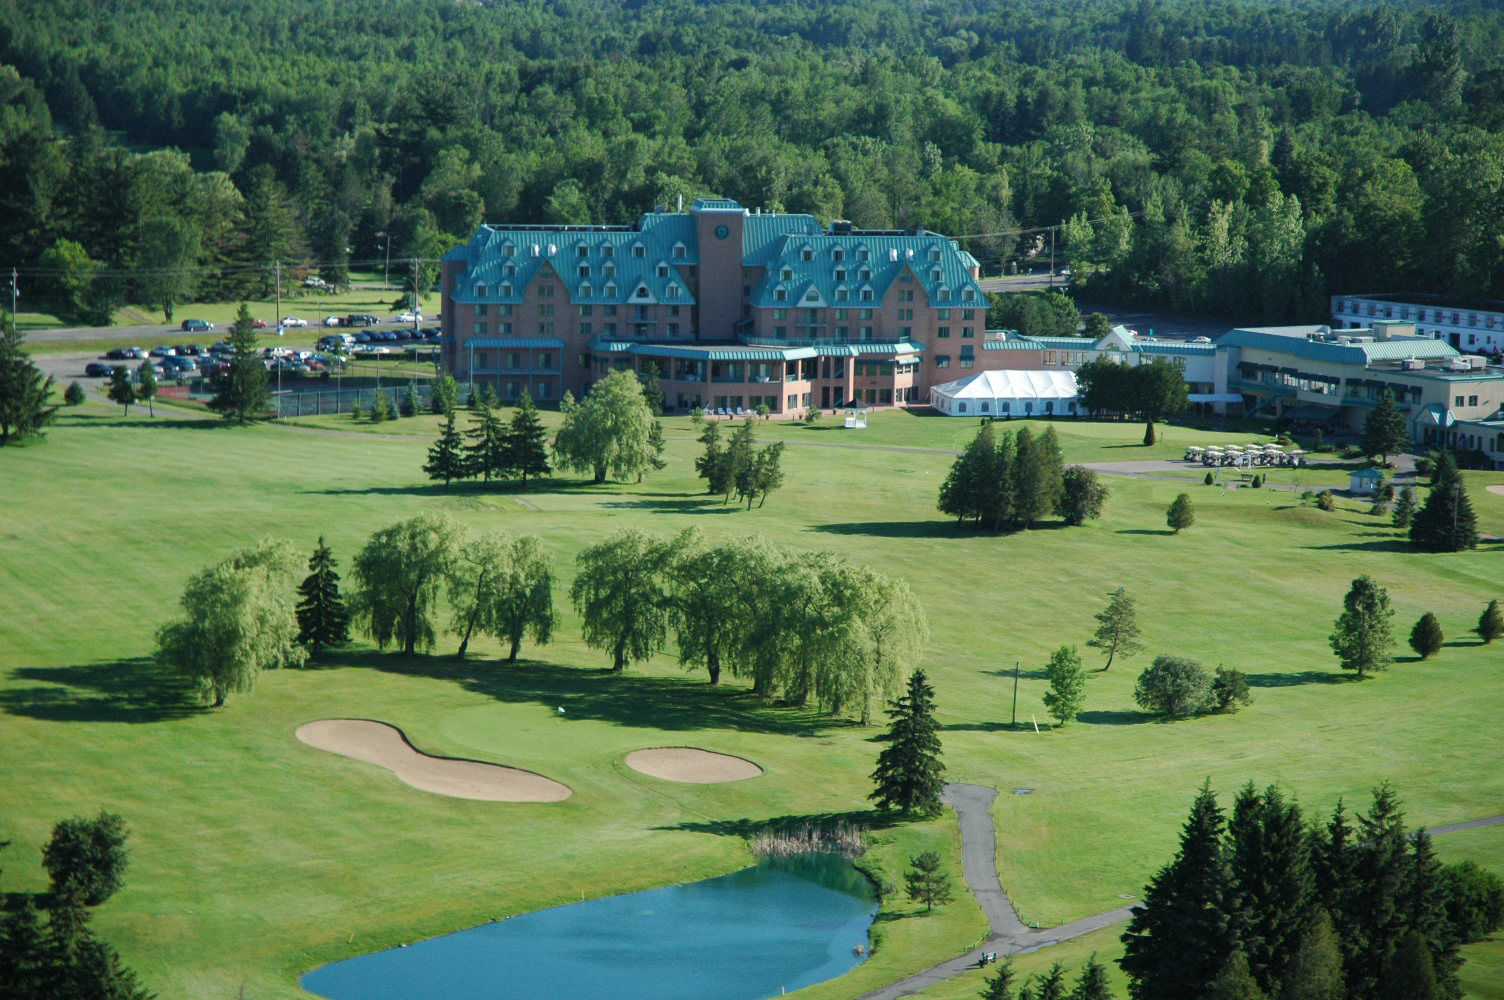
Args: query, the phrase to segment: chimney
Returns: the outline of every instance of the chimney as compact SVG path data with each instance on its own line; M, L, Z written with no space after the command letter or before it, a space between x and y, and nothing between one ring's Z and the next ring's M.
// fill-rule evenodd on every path
M683 196L681 192L677 197L677 206L676 210L679 214L683 212Z

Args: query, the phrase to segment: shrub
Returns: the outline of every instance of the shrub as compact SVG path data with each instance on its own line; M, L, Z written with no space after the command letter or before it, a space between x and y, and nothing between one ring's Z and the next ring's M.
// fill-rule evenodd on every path
M1251 488L1257 489L1262 488L1264 480L1261 474L1255 474L1251 481Z
M415 383L410 382L408 387L399 404L399 411L403 417L411 417L416 416L420 408L419 398Z
M1300 501L1302 506L1309 506L1316 497L1315 491L1305 490L1300 495Z
M1424 456L1417 459L1415 465L1417 475L1431 477L1435 468L1435 462L1433 458L1429 456Z
M1205 475L1204 480L1204 484L1210 486L1215 484L1215 478L1213 472L1209 471Z
M1417 622L1409 635L1409 644L1422 659L1428 659L1442 648L1444 637L1439 621L1433 613L1427 612Z
M75 380L69 384L64 394L64 403L69 406L74 406L81 405L85 400L85 392L79 382Z
M374 423L385 422L393 417L387 396L384 391L378 390L372 404L370 414L370 421Z
M1316 506L1323 511L1332 511L1335 506L1335 500L1334 496L1330 490L1323 490L1316 497Z
M1318 452L1324 451L1326 446L1323 431L1319 428L1315 430L1312 443L1312 452Z
M823 414L820 409L811 407L807 411L804 418L805 423L811 425L817 424L821 419Z
M352 406L350 413L352 420L357 422L364 418L364 412L359 402L357 400Z
M1212 678L1198 662L1184 657L1161 655L1138 678L1134 692L1135 701L1147 711L1172 717L1197 714L1206 710L1212 701Z
M1490 601L1481 615L1477 626L1475 630L1485 644L1489 644L1504 631L1504 612L1501 612L1499 601L1495 599Z
M1441 867L1440 878L1448 918L1458 938L1465 943L1478 942L1504 925L1504 882L1492 872L1481 868L1470 860Z
M1245 675L1240 670L1224 668L1219 666L1212 681L1211 690L1211 702L1217 712L1229 712L1236 711L1236 705L1250 705L1252 698Z

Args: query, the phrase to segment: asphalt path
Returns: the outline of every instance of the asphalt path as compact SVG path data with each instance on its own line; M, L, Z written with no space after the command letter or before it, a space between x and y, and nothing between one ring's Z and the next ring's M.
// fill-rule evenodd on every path
M956 810L962 837L962 866L967 885L988 919L991 932L981 945L943 963L862 995L856 1000L896 1000L978 967L983 953L994 952L999 956L1036 951L1128 920L1133 915L1130 907L1117 908L1053 928L1031 928L1022 923L1000 883L996 867L995 829L990 808L998 794L996 789L981 785L950 783L943 788L942 801ZM1465 830L1504 824L1504 815L1429 828L1426 832L1432 836Z

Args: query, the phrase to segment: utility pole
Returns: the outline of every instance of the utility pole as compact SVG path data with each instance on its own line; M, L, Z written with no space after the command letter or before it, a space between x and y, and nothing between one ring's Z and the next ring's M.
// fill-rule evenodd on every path
M411 311L414 317L413 327L415 331L418 329L419 299L418 287L419 279L419 261L415 258L410 260L412 276L412 302Z
M1017 697L1020 663L1016 660L1013 694L1012 721L1009 726L1016 726L1017 716L1016 710L1017 702Z
M17 288L17 270L14 266L11 270L10 284L11 296L11 319L12 327L18 330L17 299L18 295Z
M278 336L282 336L283 332L281 306L281 265L279 260L275 265L276 305L276 330ZM279 373L279 384L280 382L280 371Z
M1049 277L1049 289L1053 292L1055 271L1055 235L1057 227L1052 226L1050 229L1050 254Z
M376 233L377 237L383 240L383 249L385 253L385 257L383 283L383 288L389 284L390 242L390 238L387 231L381 231Z

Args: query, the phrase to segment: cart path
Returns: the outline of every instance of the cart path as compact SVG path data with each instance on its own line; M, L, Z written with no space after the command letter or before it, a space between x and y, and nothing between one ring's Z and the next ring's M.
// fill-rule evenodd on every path
M1130 907L1117 908L1053 928L1029 928L1021 921L1001 885L996 866L996 839L990 808L998 793L994 787L949 782L944 788L941 801L955 809L962 834L962 868L968 887L988 918L990 935L980 944L951 959L883 987L861 995L855 1000L897 1000L978 967L981 952L996 952L999 956L1035 951L1126 921L1133 915ZM1433 836L1471 829L1504 825L1504 814L1429 828L1425 832Z

